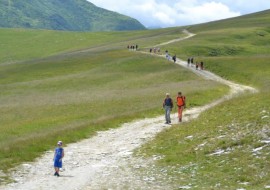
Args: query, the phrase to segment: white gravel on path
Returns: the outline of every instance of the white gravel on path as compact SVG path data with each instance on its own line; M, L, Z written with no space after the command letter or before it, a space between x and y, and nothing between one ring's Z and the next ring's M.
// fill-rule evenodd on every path
M15 182L0 187L0 189L11 190L45 190L49 189L56 190L71 190L84 189L88 190L111 189L173 189L177 187L172 187L167 178L159 174L155 175L149 171L149 176L139 176L137 170L141 168L149 169L154 167L154 163L155 157L152 161L134 157L132 154L134 150L153 138L164 129L167 129L172 126L164 124L164 116L158 116L160 117L139 120L124 124L119 128L106 131L100 132L95 136L89 139L82 140L82 141L64 146L65 152L65 156L63 160L63 170L60 177L53 176L54 171L53 166L53 151L49 151L32 163L24 163L13 171L12 176ZM183 122L186 122L197 117L202 112L222 102L235 96L248 91L254 93L258 91L250 87L241 85L225 80L214 74L207 71L194 70L194 67L188 67L186 62L177 59L177 64L187 68L199 75L209 80L217 81L230 86L232 90L230 94L205 106L184 110ZM172 114L172 123L177 124L177 114ZM168 43L173 43L173 40Z

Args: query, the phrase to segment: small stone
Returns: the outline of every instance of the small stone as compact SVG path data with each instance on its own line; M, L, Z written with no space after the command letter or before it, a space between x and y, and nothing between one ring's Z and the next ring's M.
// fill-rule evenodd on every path
M191 187L189 186L180 186L179 189L191 189Z

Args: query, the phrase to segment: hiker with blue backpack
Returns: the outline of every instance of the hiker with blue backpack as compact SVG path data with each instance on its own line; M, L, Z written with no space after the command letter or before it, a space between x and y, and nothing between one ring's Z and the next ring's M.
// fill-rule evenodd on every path
M168 93L166 93L166 96L163 102L163 108L165 111L165 117L166 123L164 124L170 124L171 122L170 114L172 110L173 106L173 102L171 98L170 99L170 94Z

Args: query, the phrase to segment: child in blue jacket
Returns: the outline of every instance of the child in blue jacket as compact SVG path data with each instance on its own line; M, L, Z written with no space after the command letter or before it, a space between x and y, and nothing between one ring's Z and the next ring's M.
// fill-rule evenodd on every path
M55 149L54 159L53 159L54 161L54 165L55 171L54 175L59 177L60 176L59 173L60 168L62 168L62 159L64 156L64 149L62 147L62 141L58 141L57 145L59 146Z

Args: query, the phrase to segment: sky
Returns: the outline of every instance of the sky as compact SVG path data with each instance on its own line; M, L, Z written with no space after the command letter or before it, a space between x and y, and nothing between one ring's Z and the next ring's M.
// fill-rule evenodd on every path
M99 7L126 15L136 19L143 24L146 28L156 28L160 27L163 28L177 26L183 26L201 23L233 17L239 16L264 10L270 9L270 0L115 0L117 1L109 0L87 0Z

